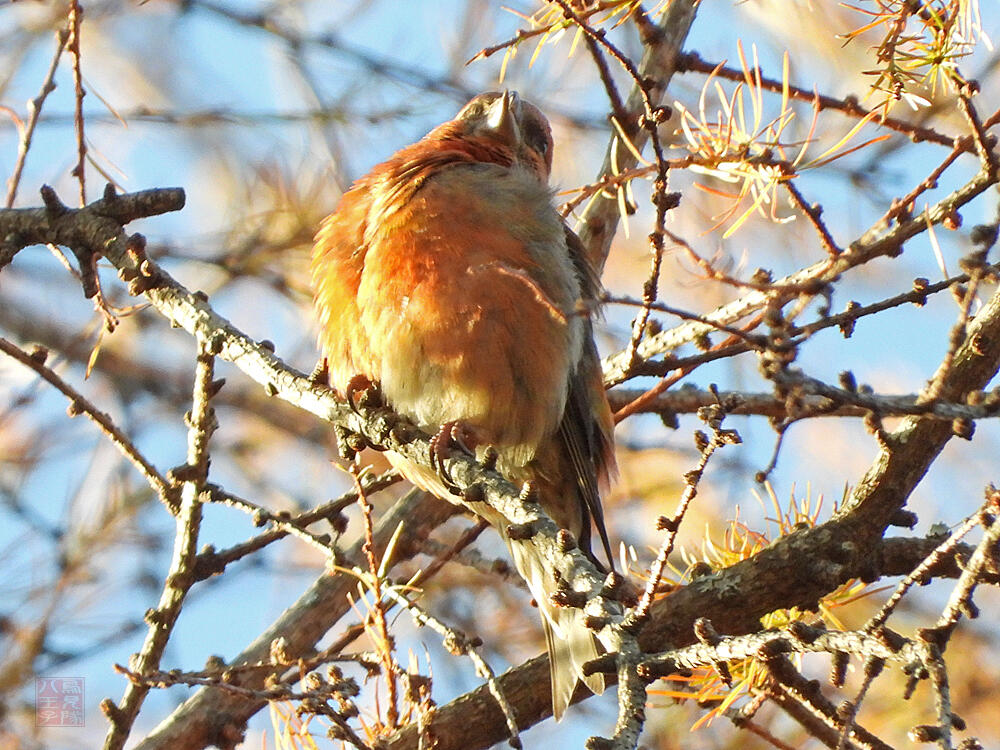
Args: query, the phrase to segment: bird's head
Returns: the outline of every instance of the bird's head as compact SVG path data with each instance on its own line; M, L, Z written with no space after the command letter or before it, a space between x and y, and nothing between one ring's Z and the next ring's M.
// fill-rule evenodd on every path
M453 122L460 128L464 137L486 139L511 152L514 162L536 173L542 181L547 181L551 169L553 144L550 127L545 117L537 107L521 98L513 91L483 93L477 96L464 106Z

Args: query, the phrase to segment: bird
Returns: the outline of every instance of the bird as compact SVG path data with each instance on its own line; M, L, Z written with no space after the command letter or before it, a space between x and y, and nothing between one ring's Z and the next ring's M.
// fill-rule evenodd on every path
M590 548L595 528L610 568L614 568L600 498L615 473L613 422L593 334L592 318L598 311L602 286L584 248L556 210L549 181L553 144L550 126L540 109L512 91L480 93L457 114L356 181L316 232L311 271L321 347L331 388L349 399L359 381L376 387L391 407L452 449L465 448L481 460L490 454L498 471L514 482L532 482L540 506L561 528L570 530L584 554L606 571ZM506 519L483 502L473 509L499 532L538 606L550 657L553 713L558 721L568 706L580 679L595 693L603 692L603 676L583 674L583 664L598 656L597 644L581 610L557 606L551 598L559 580L529 539L510 539ZM458 503L441 471L419 465L389 451L388 460L407 480L444 499Z

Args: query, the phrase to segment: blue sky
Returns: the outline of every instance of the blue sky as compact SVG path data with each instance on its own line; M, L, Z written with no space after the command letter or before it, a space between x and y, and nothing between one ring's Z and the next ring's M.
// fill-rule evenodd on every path
M150 2L107 20L95 9L86 22L83 66L87 83L88 141L101 164L112 168L126 190L183 185L189 198L185 211L135 224L152 242L170 242L197 257L219 246L234 214L243 208L233 185L255 164L271 162L308 174L350 180L453 114L463 102L452 90L430 94L394 77L370 78L354 54L307 47L302 54L316 92L309 92L284 47L258 29L241 28L198 6L179 16L173 4ZM522 22L512 13L491 14L493 25L466 22L464 2L306 4L303 17L289 10L289 24L337 35L349 47L393 64L432 77L455 78L469 91L496 88L500 54L464 69L460 64L483 46L513 35ZM942 357L956 312L954 301L941 294L918 313L906 307L861 322L846 343L835 329L821 334L802 350L799 363L809 374L833 382L846 361L860 381L890 393L916 392ZM278 574L272 565L248 598L244 576L222 582L191 601L165 661L194 669L212 652L232 656L297 596L316 571L308 566ZM845 485L858 480L877 449L859 421L814 421L793 427L772 481L781 499L795 489L838 499ZM884 211L879 191L902 193L944 155L940 147L918 146L868 163L872 151L859 153L844 164L867 166L873 183L855 191L837 176L803 176L802 189L824 199L828 217L846 242ZM994 480L998 427L983 421L973 444L951 444L913 498L924 528L935 520L954 523L973 509L985 481ZM529 68L530 50L516 56L504 83L558 113L599 120L607 105L583 51L567 59L565 41ZM736 59L736 40L757 41L764 73L778 76L783 46L795 43L796 25L769 22L767 3L715 3L703 7L688 43L707 59ZM715 249L783 275L817 258L816 243L799 223L782 235L757 222L725 242L694 230L699 203L695 192L686 193L675 224L710 255ZM54 184L68 203L76 190L68 172L74 160L71 81L65 64L44 110L51 119L38 129L17 205L36 205L39 184ZM216 309L250 334L277 342L279 355L308 370L316 357L303 306L269 299L263 307L253 291L236 285L211 300ZM323 130L297 122L240 121L196 131L137 120L123 126L107 116L97 93L117 109L230 110L245 114L300 112L322 104L346 103L353 114L401 113ZM941 278L930 243L921 237L896 261L880 261L850 275L833 302L838 311L852 298L864 304L906 290L913 277ZM15 274L3 272L6 303L19 300L55 321L87 321L90 303L48 286L50 297L32 297L38 281L61 271L46 252L34 248L18 257ZM758 512L751 495L753 470L768 462L774 435L764 421L734 418L745 445L725 450L724 460L743 470L720 472L715 491L723 511L739 503L744 518ZM57 457L62 470L37 476L24 494L41 499L36 512L54 524L65 518L79 477L91 460L88 448ZM606 132L589 131L558 141L554 180L571 186L592 179L603 155ZM51 33L43 32L1 90L0 103L24 112L23 102L35 94L52 53ZM117 647L74 662L71 670L88 678L88 702L121 694L122 680L108 672L109 660L124 662L140 641L135 635ZM139 444L163 468L180 463L184 449L184 428L174 414L142 429ZM703 312L722 302L687 274L689 266L675 253L665 263L669 301ZM842 94L864 88L834 66L813 66L806 50L792 48L794 82ZM690 380L702 387L765 389L753 360L701 368ZM689 453L694 417L685 417L678 432L661 430L653 418L638 419L623 429L620 437ZM951 273L967 247L967 229L994 216L997 201L992 194L969 207L962 232L937 231ZM252 527L235 512L212 508L207 514L204 538L220 547L248 536ZM14 27L45 15L46 9L21 4L0 9L0 60L14 61ZM644 207L632 221L633 241L619 237L610 263L638 269L650 216ZM151 590L93 591L120 612L141 612L154 601ZM214 272L191 260L172 264L169 270L193 289L212 285ZM315 482L337 482L335 471L324 477L309 468L284 478L289 492L307 498ZM0 173L11 173L17 146L15 130L0 120ZM632 310L610 309L601 341L623 340ZM239 491L252 491L253 483L232 464L220 464L213 479ZM3 361L0 394L12 394L31 379ZM26 532L14 521L0 524L0 548L19 546ZM672 95L695 104L701 76L679 78ZM639 296L642 278L613 272L616 293ZM467 689L475 680L468 669L440 682L443 694ZM57 420L64 410L62 399L49 391L39 400L39 411ZM173 522L162 511L145 519L145 531L169 536ZM160 716L182 691L152 695L146 715ZM161 344L169 350L190 348L185 336L169 331ZM18 551L25 564L50 565L39 548ZM83 447L98 440L88 424L73 427ZM152 559L155 573L164 571L170 546ZM104 181L89 171L89 194L96 197ZM78 735L64 733L52 746L81 744ZM982 96L984 112L998 105L995 90ZM677 175L673 186L692 192L690 177ZM982 49L967 68L975 71L990 55ZM94 713L87 734L104 733ZM422 634L413 640L434 649L433 640ZM943 195L953 186L944 180L934 195ZM535 4L520 1L515 8L530 12ZM568 130L553 116L557 137ZM327 164L334 152L341 156L334 169ZM608 722L606 699L599 725ZM242 377L226 366L226 378Z

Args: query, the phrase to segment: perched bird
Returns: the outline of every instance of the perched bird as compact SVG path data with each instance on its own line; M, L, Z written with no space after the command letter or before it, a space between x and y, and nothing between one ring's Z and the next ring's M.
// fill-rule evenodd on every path
M331 386L348 396L359 377L379 386L389 405L431 433L454 438L481 458L489 445L497 452L497 469L514 482L533 481L542 507L559 526L570 530L589 557L593 521L610 563L611 555L598 494L614 470L612 422L589 319L596 305L599 283L580 243L555 210L548 181L552 160L552 139L548 122L538 109L512 92L480 94L450 120L360 178L318 230L312 258L312 276L320 327L320 345L327 360ZM550 599L557 581L530 540L510 540L503 517L481 502L474 509L500 532L540 609L550 656L554 715L561 717L580 678L596 693L604 690L601 675L582 677L582 664L597 656L596 644L579 610L556 606ZM440 473L390 453L387 458L410 482L456 503Z

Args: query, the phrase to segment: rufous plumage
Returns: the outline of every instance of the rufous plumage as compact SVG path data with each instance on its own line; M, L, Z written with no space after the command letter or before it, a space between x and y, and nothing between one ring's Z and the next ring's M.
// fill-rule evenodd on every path
M432 434L452 428L481 458L488 445L496 450L498 470L515 482L533 481L543 508L559 526L570 530L589 557L593 523L610 558L599 493L614 469L612 422L589 318L597 306L599 283L582 247L556 211L548 181L552 160L551 128L539 109L510 92L477 95L456 116L375 168L349 190L318 231L311 265L322 347L333 387L345 395L359 376L379 386L390 406ZM474 509L499 531L539 607L550 653L554 715L561 717L580 678L596 693L603 689L602 677L582 675L582 665L599 653L580 610L554 605L555 578L530 540L510 540L505 519L481 502ZM440 473L390 453L389 459L407 479L442 498L457 502Z

